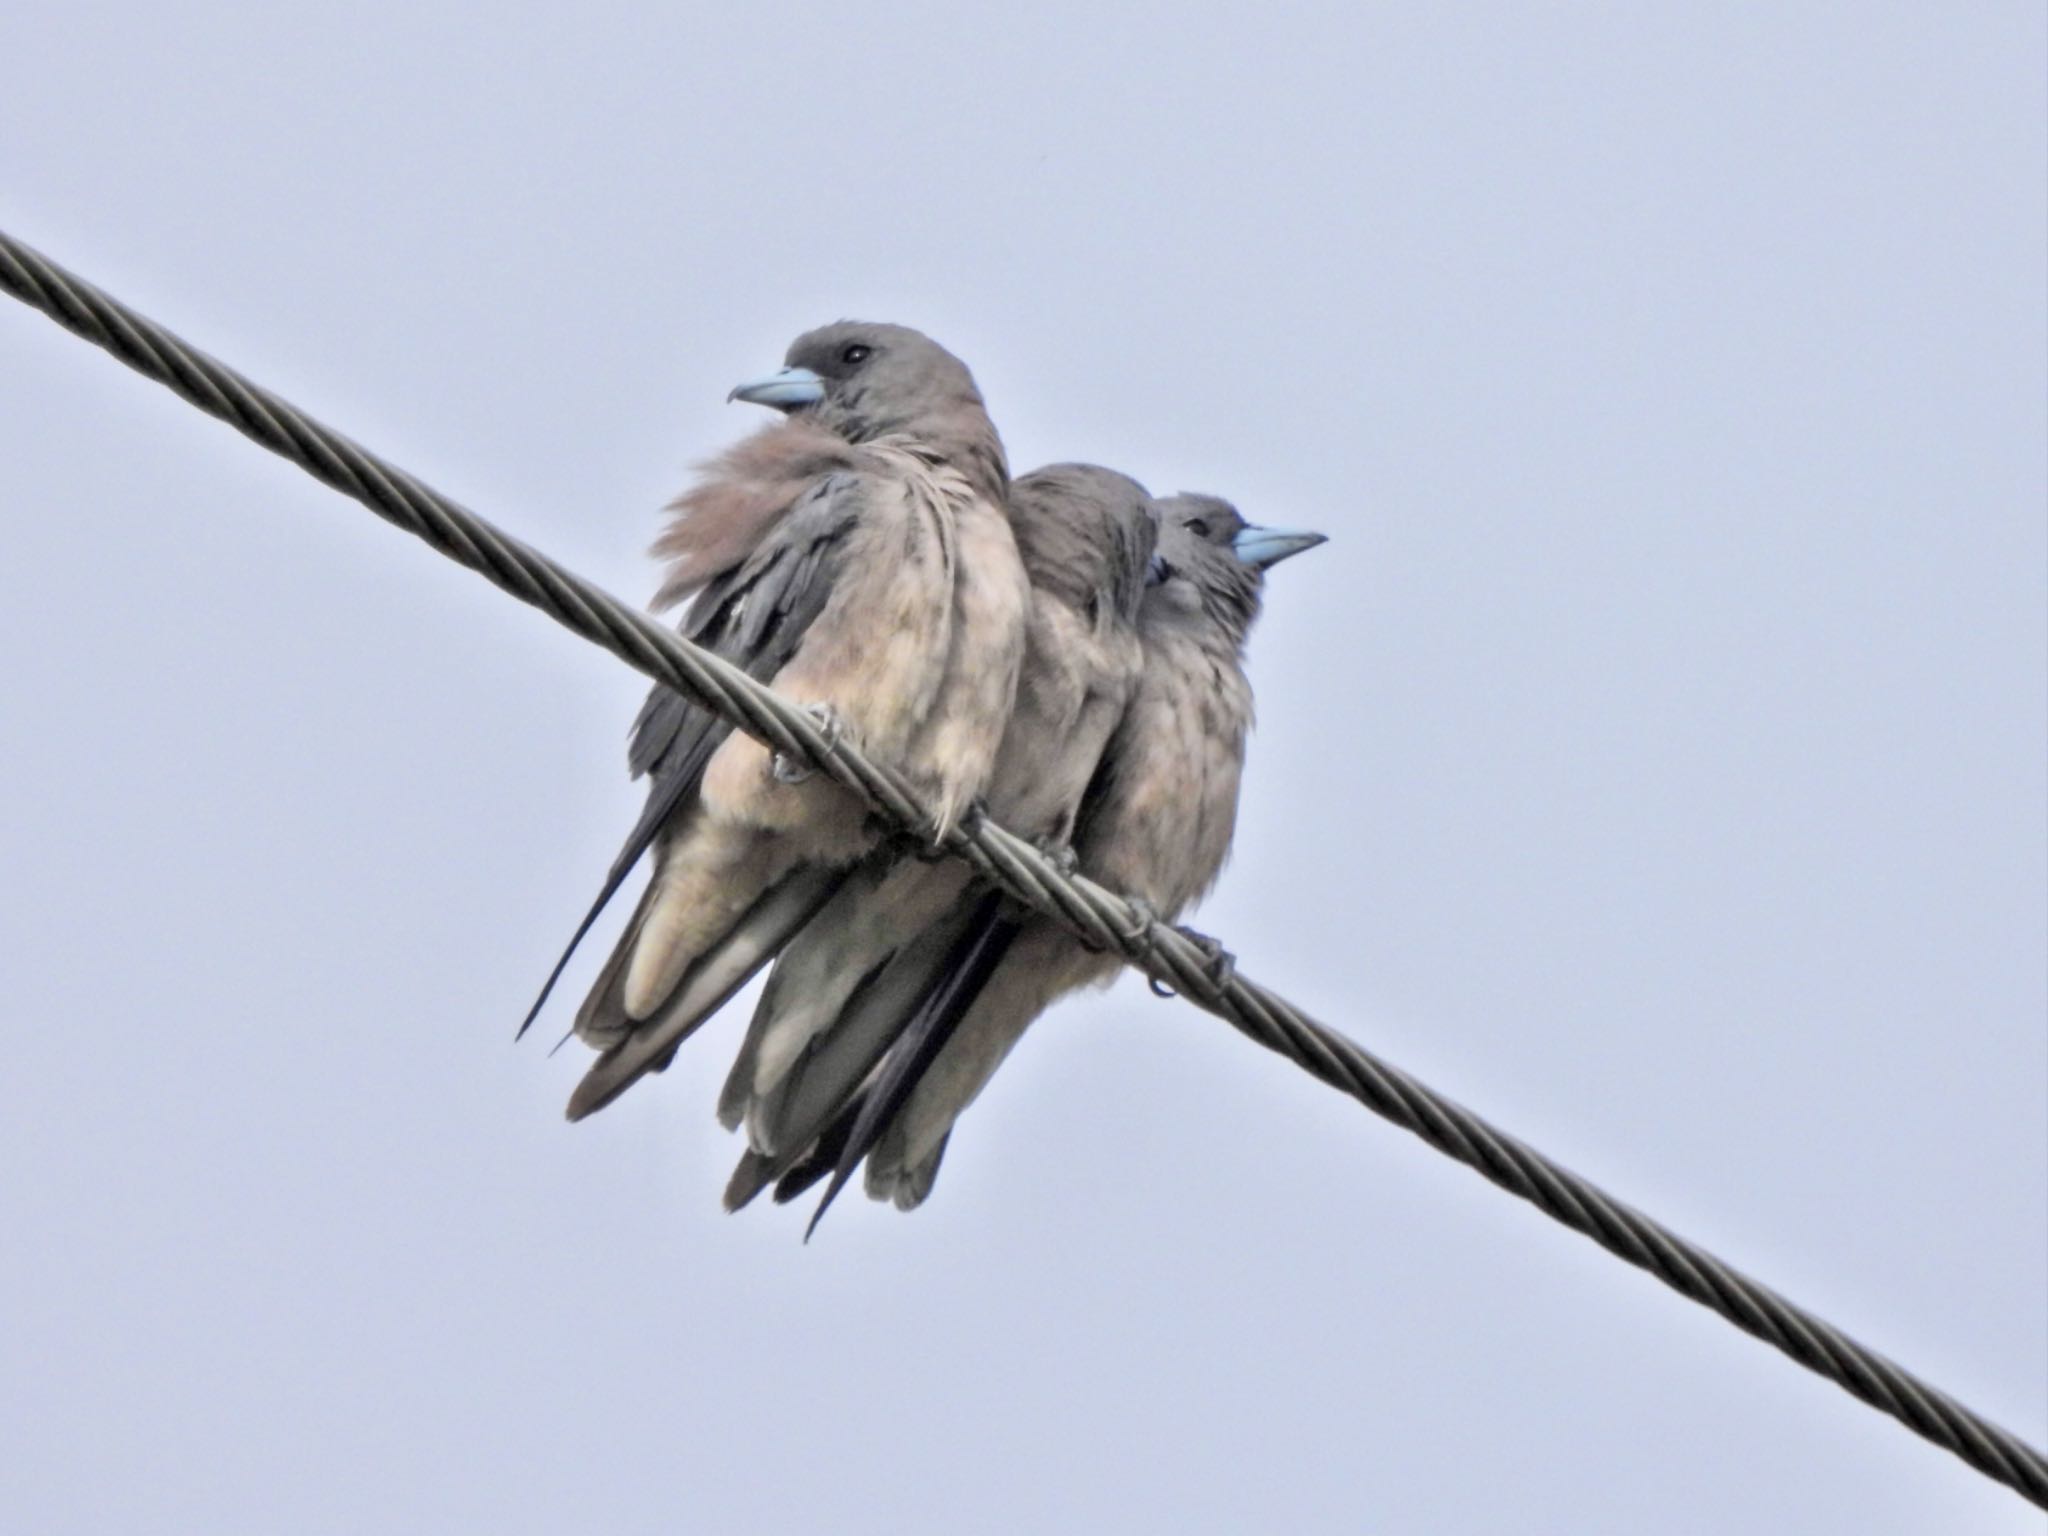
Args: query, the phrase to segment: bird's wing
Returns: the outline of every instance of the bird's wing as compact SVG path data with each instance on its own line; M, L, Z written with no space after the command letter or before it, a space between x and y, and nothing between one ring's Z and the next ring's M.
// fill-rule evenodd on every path
M683 635L765 682L787 662L827 602L859 504L851 475L833 474L818 482L750 556L705 584L681 625ZM571 937L518 1031L522 1036L536 1018L579 943L675 811L693 795L710 758L732 729L720 716L658 683L639 712L630 738L628 758L632 775L649 779L648 799L593 903Z

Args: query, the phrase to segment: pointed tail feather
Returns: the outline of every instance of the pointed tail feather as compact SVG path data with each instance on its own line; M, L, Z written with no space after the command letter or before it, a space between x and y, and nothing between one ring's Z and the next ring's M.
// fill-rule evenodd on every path
M682 800L695 788L701 776L701 764L696 764L697 771L672 773L657 782L639 818L614 861L595 900L577 926L515 1034L515 1040L522 1038L537 1018L578 947Z
M536 1020L577 949L626 878L646 847L645 842L636 847L629 843L630 859L624 855L613 866L595 900L573 932L515 1033L515 1040L522 1039Z

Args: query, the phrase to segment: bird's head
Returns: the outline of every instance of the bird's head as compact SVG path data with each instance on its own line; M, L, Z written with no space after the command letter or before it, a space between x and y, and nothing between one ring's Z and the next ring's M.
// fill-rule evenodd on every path
M865 442L894 432L925 436L929 427L967 409L980 415L985 408L967 366L918 330L892 324L840 321L803 334L792 343L779 372L735 387L727 398L766 405L789 414L803 413L852 442Z
M1185 493L1153 501L1153 514L1160 529L1148 576L1147 611L1210 619L1241 642L1258 611L1263 574L1275 564L1326 542L1327 535L1270 528L1248 523L1231 503L1212 495Z

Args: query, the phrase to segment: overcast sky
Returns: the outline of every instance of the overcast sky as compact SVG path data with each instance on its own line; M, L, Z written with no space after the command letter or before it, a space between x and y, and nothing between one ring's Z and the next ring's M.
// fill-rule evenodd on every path
M148 5L16 4L0 54L0 225L618 593L644 600L659 509L697 461L761 419L722 400L804 328L845 314L921 325L974 366L1018 467L1084 457L1333 538L1275 573L1250 662L1260 701L1235 862L1201 917L1253 976L2031 1439L2048 1439L2048 403L2042 11L2034 5L1200 7ZM956 1134L934 1202L913 1217L847 1199L806 1249L800 1210L719 1211L733 1146L711 1110L742 1016L714 1024L669 1074L579 1127L559 1113L582 1062L510 1034L638 805L622 761L639 678L26 310L0 304L0 1029L0 1524L13 1531L2040 1532L2017 1497L1202 1015L1126 982L1044 1021Z

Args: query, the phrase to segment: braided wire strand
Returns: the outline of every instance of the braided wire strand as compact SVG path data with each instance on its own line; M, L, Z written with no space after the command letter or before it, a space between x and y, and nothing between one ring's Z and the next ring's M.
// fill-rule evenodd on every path
M1218 980L1213 953L1181 931L1152 921L1116 894L1053 863L1032 844L977 815L943 831L936 844L1020 901L1060 922L1090 947L1118 952L1153 978L1368 1108L1717 1314L2043 1508L2048 1508L2048 1456L1867 1347L1302 1012L1268 989L1235 973ZM578 634L781 752L811 763L903 831L930 840L933 819L901 774L828 737L817 720L767 687L320 423L0 231L0 286L18 299Z

